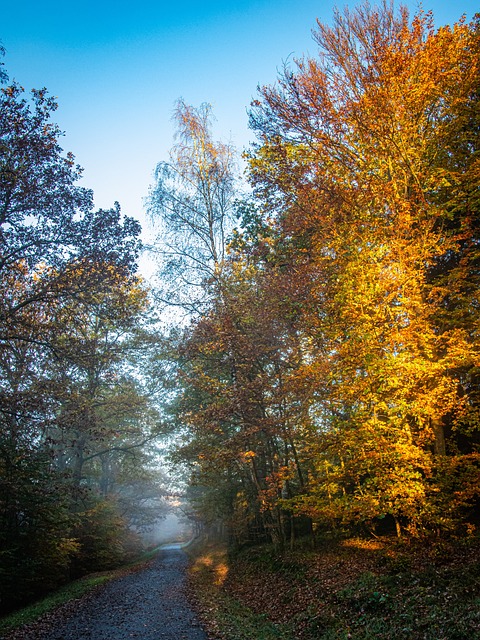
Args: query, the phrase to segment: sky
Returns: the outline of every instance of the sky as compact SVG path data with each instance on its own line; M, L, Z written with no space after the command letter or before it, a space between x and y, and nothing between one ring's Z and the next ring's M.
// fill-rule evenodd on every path
M109 208L118 200L124 213L139 219L145 227L144 200L153 181L153 172L157 163L166 159L173 142L174 127L171 119L175 101L181 98L195 107L206 101L211 104L217 121L214 130L217 139L232 142L242 151L255 137L248 127L248 107L259 85L273 83L284 62L306 55L315 55L317 49L311 35L317 20L330 23L334 6L344 7L333 0L240 0L230 4L215 0L165 2L161 0L84 0L80 3L56 0L4 2L0 14L0 41L6 49L5 64L8 75L27 89L45 87L60 103L54 119L65 133L61 143L64 150L73 152L84 171L81 185L93 189L96 207ZM423 10L433 10L437 26L455 22L464 12L469 20L478 9L477 0L454 3L449 0L423 0ZM416 1L407 1L407 5L414 12L418 6Z

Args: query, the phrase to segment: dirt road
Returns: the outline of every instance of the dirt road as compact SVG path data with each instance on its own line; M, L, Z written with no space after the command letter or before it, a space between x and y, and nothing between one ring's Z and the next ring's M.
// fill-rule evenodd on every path
M51 629L32 628L25 637L33 640L129 640L136 638L143 640L206 640L206 636L199 624L186 598L185 589L185 581L187 558L179 545L171 545L162 550L157 558L145 568L112 581L81 603L76 611L66 619L56 621Z

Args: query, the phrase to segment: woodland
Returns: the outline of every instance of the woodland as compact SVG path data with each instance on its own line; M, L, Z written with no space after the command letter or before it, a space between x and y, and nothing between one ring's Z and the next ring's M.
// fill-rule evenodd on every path
M60 145L61 132L51 119L57 105L44 88L28 95L2 71L0 131L0 608L3 613L77 576L121 564L139 552L141 532L165 514L169 488L159 461L159 448L169 442L169 458L186 478L181 490L197 530L226 539L233 549L268 542L280 551L333 530L343 536L392 537L418 541L475 539L480 525L480 153L480 19L436 28L431 13L408 14L387 4L337 11L330 26L319 22L314 33L319 55L286 65L274 85L261 87L250 109L250 125L257 141L243 154L244 174L235 148L214 140L211 106L193 107L180 100L175 107L176 138L168 161L158 163L146 204L156 238L142 248L140 223L122 214L119 205L95 212L91 190L76 185L82 171ZM138 273L137 259L144 250L158 263L158 276L149 287Z

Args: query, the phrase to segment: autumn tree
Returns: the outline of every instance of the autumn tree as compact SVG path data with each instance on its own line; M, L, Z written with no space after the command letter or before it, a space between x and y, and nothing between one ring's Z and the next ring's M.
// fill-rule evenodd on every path
M169 335L158 335L157 355L145 363L146 370L153 372L149 380L156 380L155 393L162 405L176 443L189 431L184 419L185 406L183 402L190 393L193 406L201 396L200 390L190 387L185 377L186 354L190 331L196 332L195 328L201 316L209 315L211 307L223 303L224 270L228 236L232 228L237 196L236 171L236 153L231 145L214 140L212 132L213 116L211 106L205 103L196 109L179 99L173 117L176 128L176 141L170 153L170 161L157 164L154 184L147 199L148 211L157 231L157 236L152 249L159 263L159 280L153 296L162 309L168 307L181 326L187 317L192 323L185 332L178 326L172 329ZM187 457L190 463L193 457L184 450L180 457L184 463Z
M242 206L243 228L232 231L227 253L220 256L213 241L214 219L193 195L209 193L204 181L206 161L193 151L205 149L192 134L179 149L176 168L189 166L190 196L181 198L162 178L150 199L175 233L186 230L184 246L178 236L172 237L171 254L182 259L171 265L170 275L183 263L186 281L200 286L205 304L189 306L200 312L173 345L178 352L179 388L171 414L184 440L176 455L191 467L195 505L206 521L224 520L238 541L254 538L254 530L282 545L313 518L314 525L377 528L415 535L472 529L478 512L479 486L478 377L478 21L434 29L432 15L420 12L413 17L385 2L379 8L366 5L335 12L332 26L319 23L315 36L320 55L296 61L294 69L286 67L274 86L263 87L252 106L251 123L259 138L248 157L255 204ZM161 165L162 176L171 176L171 165Z
M196 490L193 495L196 508L205 521L216 526L222 521L232 541L260 540L269 539L281 546L295 537L295 525L281 506L281 500L305 490L305 474L301 451L301 435L310 422L303 385L293 374L303 356L296 329L296 312L286 297L290 284L278 271L278 265L270 261L266 247L260 248L262 239L254 217L250 210L244 217L242 232L236 232L222 276L221 294L203 317L190 328L179 345L181 393L175 407L178 422L186 428L185 442L176 455L188 463Z
M438 505L435 475L444 464L445 454L455 455L458 439L453 431L457 413L468 405L471 417L475 402L462 381L475 375L477 346L472 313L463 327L454 316L451 291L462 289L462 307L473 292L476 228L473 222L472 191L459 185L471 184L476 165L478 129L471 109L478 91L478 32L476 26L460 23L434 31L432 16L419 14L410 22L406 8L397 13L386 3L375 9L368 5L335 13L333 27L319 23L315 38L320 48L319 58L297 60L295 72L287 68L275 87L264 87L252 110L252 124L261 140L250 158L251 179L267 212L275 218L282 244L289 247L290 267L311 284L303 309L303 335L309 351L303 375L315 374L317 381L314 397L317 408L316 476L311 478L311 499L299 501L300 508L347 521L366 522L389 515L395 520L398 533L404 525L414 530L437 525L447 527L452 523ZM471 475L478 477L473 441L467 455ZM456 507L463 508L476 497L471 485Z

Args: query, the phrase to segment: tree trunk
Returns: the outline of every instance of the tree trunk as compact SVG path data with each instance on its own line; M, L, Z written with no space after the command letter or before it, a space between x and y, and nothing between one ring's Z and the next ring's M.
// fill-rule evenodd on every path
M434 454L437 456L446 456L446 446L444 429L443 420L435 418L431 418L430 421L431 426L434 436Z

